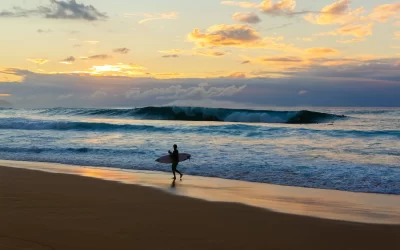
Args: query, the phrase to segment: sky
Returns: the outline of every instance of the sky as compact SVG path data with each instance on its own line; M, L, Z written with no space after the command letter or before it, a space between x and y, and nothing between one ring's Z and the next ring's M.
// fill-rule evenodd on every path
M2 31L0 38L0 105L11 104L16 107L132 107L157 105L210 106L223 107L290 106L336 106L341 107L400 106L400 2L387 0L276 0L234 1L204 0L200 1L178 0L1 0L0 5L0 24Z

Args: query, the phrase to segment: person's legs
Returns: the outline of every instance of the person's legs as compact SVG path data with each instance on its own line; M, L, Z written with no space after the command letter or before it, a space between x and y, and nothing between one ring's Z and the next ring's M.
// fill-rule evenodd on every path
M183 174L178 170L177 169L178 162L175 166L175 172L179 173L180 174L180 178L182 178Z
M176 177L175 173L177 170L176 171L177 163L172 163L172 172L174 177L172 178L176 179Z

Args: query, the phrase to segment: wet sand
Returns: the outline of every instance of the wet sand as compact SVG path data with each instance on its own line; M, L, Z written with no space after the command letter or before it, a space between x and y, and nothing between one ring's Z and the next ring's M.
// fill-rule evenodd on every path
M0 160L0 166L44 171L52 173L59 173L82 176L143 186L150 186L172 194L186 196L210 201L239 203L283 213L309 216L337 220L381 224L400 224L400 196L394 195L349 192L334 190L307 188L267 184L207 177L185 175L184 180L171 183L171 172L142 171L101 167L80 166L52 163L33 162Z
M235 203L221 202L212 202L168 193L154 188L71 175L40 172L32 170L0 167L0 249L69 249L195 249L361 249L400 249L400 225L383 225L331 220L274 212L264 209Z

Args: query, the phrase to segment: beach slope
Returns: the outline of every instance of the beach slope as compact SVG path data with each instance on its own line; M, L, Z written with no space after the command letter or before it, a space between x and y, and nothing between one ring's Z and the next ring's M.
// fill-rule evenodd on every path
M182 196L177 196L152 188L107 181L92 178L19 169L0 167L0 250L17 249L55 249L59 250L102 249L203 249L322 249L326 250L351 249L400 249L400 226L392 225L379 225L337 221L272 212L264 209L230 203L209 202Z

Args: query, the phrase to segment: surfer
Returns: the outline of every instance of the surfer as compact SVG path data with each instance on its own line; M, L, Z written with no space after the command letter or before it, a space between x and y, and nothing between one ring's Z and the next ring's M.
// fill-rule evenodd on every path
M170 155L173 161L172 164L172 171L174 176L173 178L175 181L176 177L175 173L176 171L179 175L180 173L180 179L182 179L183 175L180 171L177 170L177 168L179 161L179 152L176 144L173 145L174 151L172 152L169 150L168 152Z

